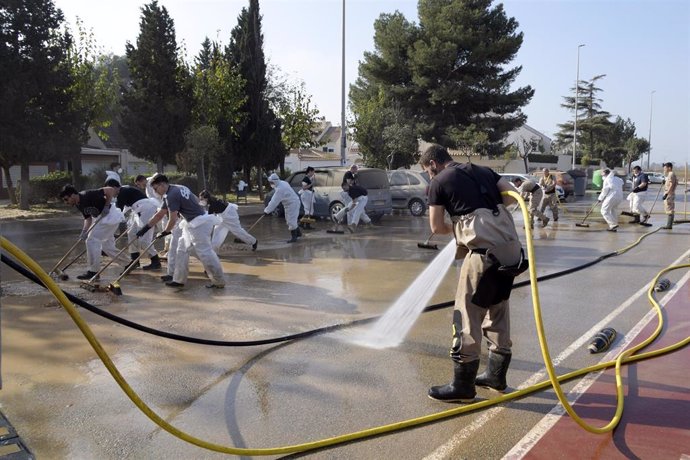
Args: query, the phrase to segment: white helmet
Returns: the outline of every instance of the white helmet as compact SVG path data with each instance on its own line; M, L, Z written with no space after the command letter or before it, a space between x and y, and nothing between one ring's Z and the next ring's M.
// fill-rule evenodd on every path
M274 182L276 183L281 180L280 179L278 175L274 173L273 173L268 177L268 181L270 182Z

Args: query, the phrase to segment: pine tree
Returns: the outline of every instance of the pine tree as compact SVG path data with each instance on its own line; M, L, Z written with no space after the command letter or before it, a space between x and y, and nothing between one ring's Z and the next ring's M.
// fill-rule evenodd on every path
M128 42L126 46L126 54L131 77L130 87L125 90L123 100L122 131L130 145L131 152L136 155L156 163L159 171L167 164L175 162L175 154L184 149L184 135L191 121L191 80L188 70L178 57L178 49L175 36L174 24L165 7L159 7L157 0L153 1L143 7L139 35L135 46Z
M507 17L501 4L491 7L491 0L419 0L419 26L409 22L399 13L381 15L375 24L375 52L367 53L359 69L359 79L351 90L354 114L363 101L379 91L383 92L385 106L399 107L410 120L422 138L454 148L458 133L473 126L488 138L485 149L488 154L502 154L501 141L507 133L525 123L526 117L520 109L529 102L534 92L530 86L509 90L522 67L507 68L522 44L523 34L516 32L519 23Z

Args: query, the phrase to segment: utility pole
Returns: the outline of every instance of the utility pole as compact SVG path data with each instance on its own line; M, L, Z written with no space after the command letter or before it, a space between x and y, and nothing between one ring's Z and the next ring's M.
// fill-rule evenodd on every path
M657 91L653 90L652 90L650 94L650 115L649 124L648 145L648 149L647 166L646 170L649 171L650 166L651 146L651 142L652 122L653 100L653 94Z
M345 166L347 161L346 156L346 144L347 140L346 121L345 113L346 109L345 104L345 88L346 84L345 75L345 0L342 0L342 74L341 97L341 144L340 148L341 158L341 166Z
M579 72L580 52L580 48L585 46L585 44L580 44L577 48L577 61L576 80L575 85L576 89L575 104L575 114L573 134L573 148L572 165L572 169L575 169L576 161L577 137L578 106L579 90Z

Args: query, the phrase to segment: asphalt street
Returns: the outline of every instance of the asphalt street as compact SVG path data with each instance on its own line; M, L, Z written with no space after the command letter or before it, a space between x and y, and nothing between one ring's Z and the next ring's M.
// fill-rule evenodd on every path
M339 330L270 346L226 347L186 343L147 334L111 321L79 307L79 311L126 380L150 407L173 426L196 437L225 446L261 448L300 444L433 414L459 406L427 399L428 386L447 383L451 375L450 347L452 307L422 314L401 346L382 350L363 348L339 339ZM429 237L428 219L397 214L385 217L375 227L342 234L326 233L333 225L322 220L296 244L285 243L290 235L282 218L263 218L251 232L260 240L257 252L228 238L221 252L227 285L224 290L206 290L202 266L193 259L190 280L183 289L165 288L155 273L136 271L122 281L123 296L82 290L73 276L85 269L81 260L69 271L71 280L60 283L63 289L111 313L152 328L205 339L245 341L279 337L382 315L438 253L416 247ZM37 458L104 459L177 459L226 457L176 438L150 421L123 393L67 314L53 297L2 263L2 371L1 410ZM622 337L650 310L644 294L650 282L661 269L688 258L690 225L678 225L671 231L657 229L666 222L659 202L655 205L651 228L623 223L617 233L608 232L597 210L588 220L589 228L576 227L595 197L590 194L584 199L564 205L559 222L534 230L535 258L531 261L540 276L576 267L641 241L627 251L579 271L537 284L550 351L560 374L597 363L602 358L587 351L589 340L602 326L614 327ZM501 458L558 403L553 391L544 391L508 403L388 434L295 455L309 459L376 458ZM49 270L77 238L82 220L77 215L68 219L2 221L2 234ZM546 379L536 335L530 288L515 288L511 300L514 355L507 381L513 389ZM453 300L459 265L453 264L429 304ZM259 215L241 206L242 224L248 229ZM116 277L121 268L114 266L104 274L105 282ZM494 399L497 394L480 388L478 399ZM521 214L515 211L516 225L524 242ZM450 238L432 239L442 247ZM676 282L685 273L674 273L669 278ZM648 193L650 205L657 191Z

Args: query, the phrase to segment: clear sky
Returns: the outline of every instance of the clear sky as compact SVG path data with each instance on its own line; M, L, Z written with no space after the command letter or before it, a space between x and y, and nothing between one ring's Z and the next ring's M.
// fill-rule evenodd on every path
M651 124L652 162L673 161L679 166L690 161L690 0L504 0L505 12L519 21L519 30L524 33L524 42L513 64L523 66L515 86L531 85L535 90L534 98L524 109L530 126L553 138L559 124L573 117L560 104L576 80L578 44L586 44L580 49L579 74L582 81L606 73L600 84L603 109L634 121L639 137L649 138ZM321 114L337 126L341 123L342 0L261 0L260 5L264 38L264 50L268 60L292 78L303 80ZM174 20L178 44L184 43L190 60L196 55L205 36L226 44L242 7L248 6L248 0L159 0ZM72 25L77 16L94 32L97 42L107 52L123 55L126 41L135 42L139 31L140 7L148 2L137 0L100 1L86 0L55 0ZM417 22L417 2L413 0L346 0L346 79L348 84L356 80L358 64L365 51L373 51L373 23L380 14L399 10L411 21Z

